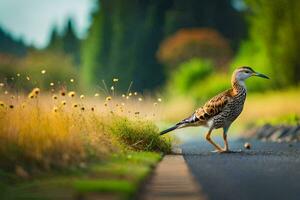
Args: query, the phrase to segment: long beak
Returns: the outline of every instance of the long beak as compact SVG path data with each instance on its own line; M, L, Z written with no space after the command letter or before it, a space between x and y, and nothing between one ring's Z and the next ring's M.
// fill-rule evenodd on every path
M256 72L252 74L255 76L257 76L262 78L271 79L269 77L263 74Z

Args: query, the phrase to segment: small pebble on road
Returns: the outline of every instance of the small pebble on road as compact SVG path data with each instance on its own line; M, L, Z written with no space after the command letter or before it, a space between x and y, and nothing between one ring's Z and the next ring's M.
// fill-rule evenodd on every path
M244 144L244 148L246 149L250 149L251 148L251 144L247 142Z

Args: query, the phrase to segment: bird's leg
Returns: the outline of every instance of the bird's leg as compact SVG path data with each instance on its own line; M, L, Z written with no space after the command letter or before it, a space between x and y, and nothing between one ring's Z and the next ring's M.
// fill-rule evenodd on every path
M221 152L222 153L233 153L233 151L231 151L230 152L228 143L227 138L227 132L229 128L230 127L224 127L223 129L223 133L224 147Z
M211 128L206 135L206 140L215 147L217 152L222 152L223 151L221 147L219 145L212 141L212 139L210 137L212 130Z
M224 146L226 147L223 148L223 152L229 152L229 148L227 138L227 131L225 130L224 129L223 134Z

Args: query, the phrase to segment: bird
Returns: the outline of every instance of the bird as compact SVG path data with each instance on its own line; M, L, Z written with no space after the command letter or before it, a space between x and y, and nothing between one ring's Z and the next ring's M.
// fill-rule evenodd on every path
M243 66L237 68L233 73L231 79L231 88L215 96L208 101L201 107L196 110L193 114L179 122L173 126L159 133L162 135L174 130L189 127L201 126L209 128L207 134L206 132L205 139L216 149L212 152L226 153L233 152L230 151L227 139L227 134L229 129L231 125L235 120L241 113L243 109L246 98L247 92L245 80L251 77L255 76L267 79L269 79L269 77L261 73L254 71L251 67L247 66ZM224 148L223 148L211 139L211 134L214 129L219 129L219 127L223 129Z

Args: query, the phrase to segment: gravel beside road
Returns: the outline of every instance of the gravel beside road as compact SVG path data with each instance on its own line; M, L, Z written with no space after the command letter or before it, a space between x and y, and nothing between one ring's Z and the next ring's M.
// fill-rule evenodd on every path
M192 173L202 188L204 193L212 200L266 200L270 199L275 200L280 200L284 199L293 200L300 200L300 143L275 143L255 141L250 141L251 150L244 150L244 141L237 140L235 141L230 141L230 148L240 152L225 154L211 153L212 146L203 141L189 142L182 145L182 150L186 161Z
M300 126L299 124L294 126L286 125L275 125L265 124L264 126L258 127L254 127L245 132L244 133L245 138L254 138L259 140L277 142L299 142L300 140Z

